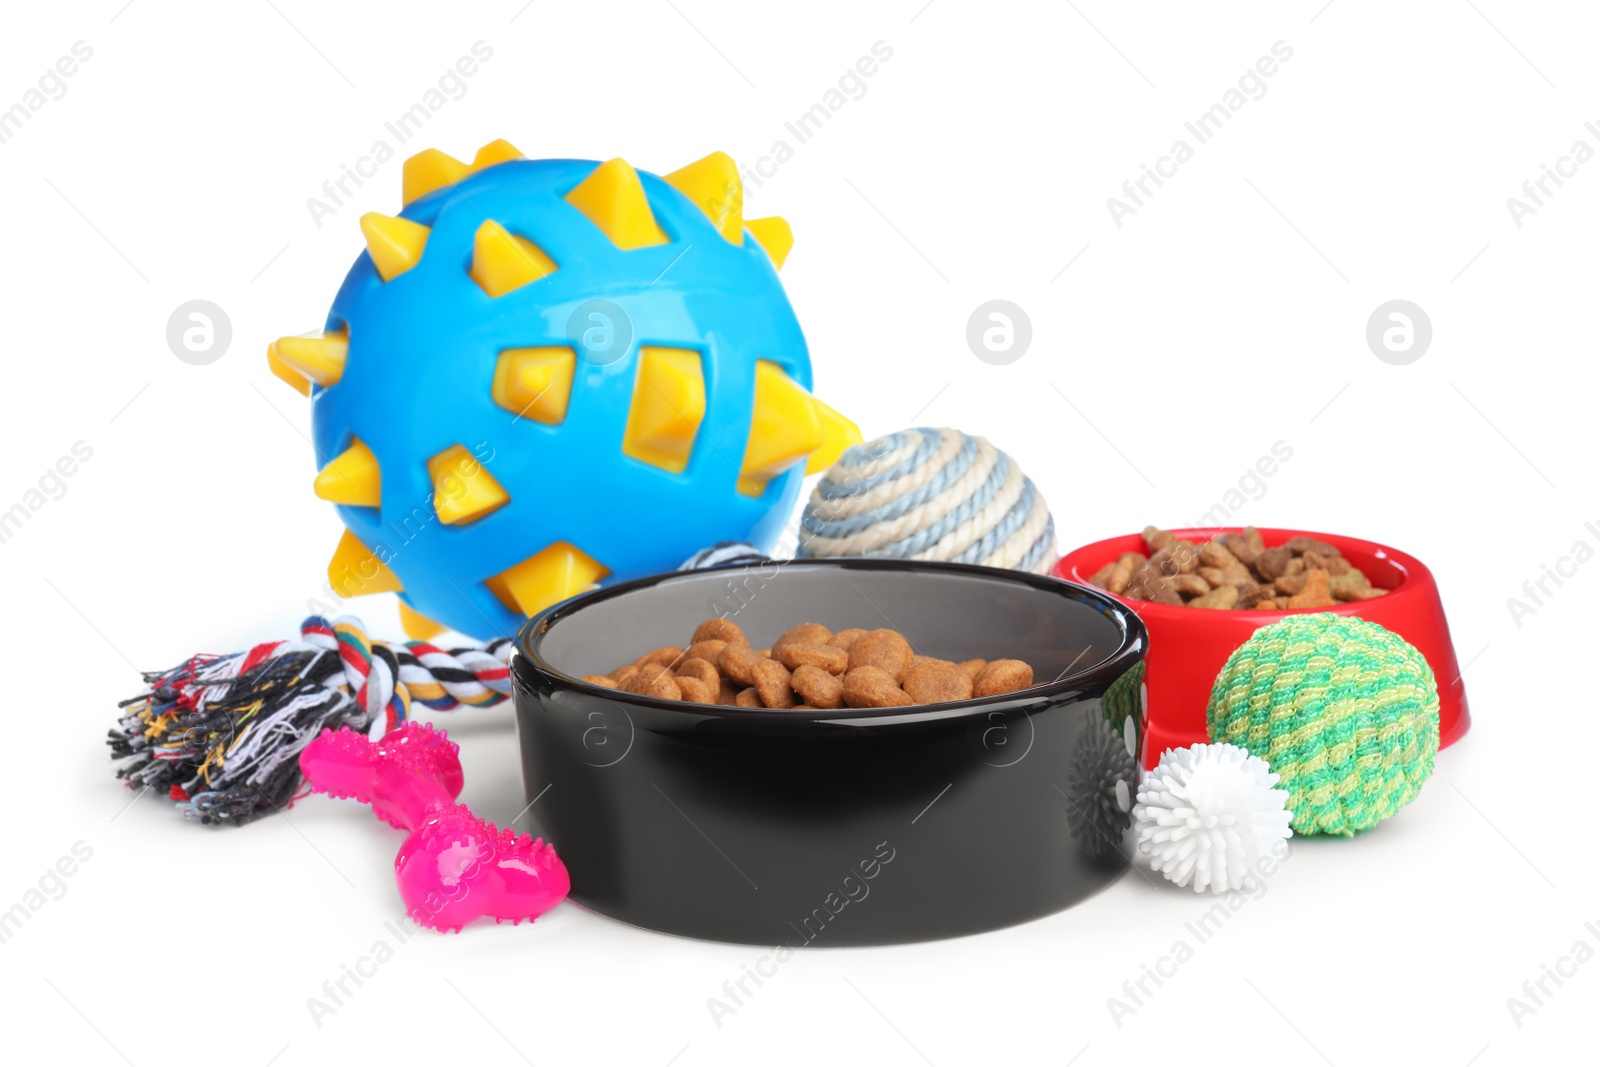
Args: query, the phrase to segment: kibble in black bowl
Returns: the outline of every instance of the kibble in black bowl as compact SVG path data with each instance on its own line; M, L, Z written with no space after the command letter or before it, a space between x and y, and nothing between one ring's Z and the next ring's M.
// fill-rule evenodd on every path
M660 576L608 587L564 602L529 621L511 662L531 830L555 842L570 871L574 902L635 926L715 940L791 947L899 943L981 932L1051 914L1100 890L1126 870L1119 843L1135 787L1133 752L1144 721L1139 680L1147 638L1134 613L1101 592L1024 572L904 560L797 560ZM691 633L707 616L731 618L748 634L779 634L802 617L841 630L871 618L907 637L918 655L945 659L1013 657L1034 667L1034 685L997 696L911 707L786 710L686 703L584 683L675 634Z

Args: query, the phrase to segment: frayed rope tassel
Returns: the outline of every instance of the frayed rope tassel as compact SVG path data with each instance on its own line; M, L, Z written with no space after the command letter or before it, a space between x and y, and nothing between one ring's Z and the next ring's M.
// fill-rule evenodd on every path
M170 670L144 674L148 691L118 704L125 711L108 737L113 759L123 761L117 772L130 788L163 790L189 816L206 823L241 825L293 803L302 787L299 754L325 729L352 728L376 740L408 721L414 700L435 711L498 704L511 696L508 666L513 641L501 637L485 646L443 650L423 641L394 644L371 641L359 620L345 617L332 622L314 615L301 624L301 639L266 643L232 655L196 655Z

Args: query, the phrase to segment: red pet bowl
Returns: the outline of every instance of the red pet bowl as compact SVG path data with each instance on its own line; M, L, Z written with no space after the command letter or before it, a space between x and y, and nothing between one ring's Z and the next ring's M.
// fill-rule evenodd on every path
M1146 658L1147 726L1141 753L1144 766L1153 767L1164 750L1208 741L1205 713L1215 678L1231 654L1259 628L1290 614L1322 611L1358 616L1384 626L1412 643L1429 662L1439 687L1441 748L1452 744L1466 732L1470 722L1466 697L1435 579L1425 565L1408 554L1366 540L1306 531L1258 528L1270 548L1297 536L1310 536L1334 545L1387 596L1325 608L1266 610L1206 610L1117 597L1135 611L1149 630L1151 648ZM1140 533L1090 543L1062 557L1053 572L1059 578L1086 585L1089 577L1127 552L1148 553ZM1202 542L1227 529L1211 528L1172 531L1178 538Z

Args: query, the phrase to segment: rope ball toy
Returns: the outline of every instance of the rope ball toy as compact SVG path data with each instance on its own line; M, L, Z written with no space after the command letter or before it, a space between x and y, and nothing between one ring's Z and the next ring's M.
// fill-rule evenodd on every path
M1287 791L1295 833L1353 836L1393 815L1414 798L1432 771L1439 744L1439 700L1434 674L1420 651L1383 626L1350 615L1318 613L1290 616L1261 629L1231 655L1217 677L1206 713L1211 741L1230 743L1266 760Z
M803 512L797 555L803 557L865 556L968 563L1047 574L1058 559L1054 522L1043 496L1014 460L984 439L952 429L915 428L901 431L846 449L815 488Z

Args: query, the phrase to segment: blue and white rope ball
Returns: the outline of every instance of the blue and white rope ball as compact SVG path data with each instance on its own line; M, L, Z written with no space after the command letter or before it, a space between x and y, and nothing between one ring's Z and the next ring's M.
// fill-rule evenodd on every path
M803 512L797 555L803 557L863 556L961 562L1047 574L1058 559L1053 518L1041 493L1010 457L983 439L952 429L915 428L901 431L849 448L818 482Z

